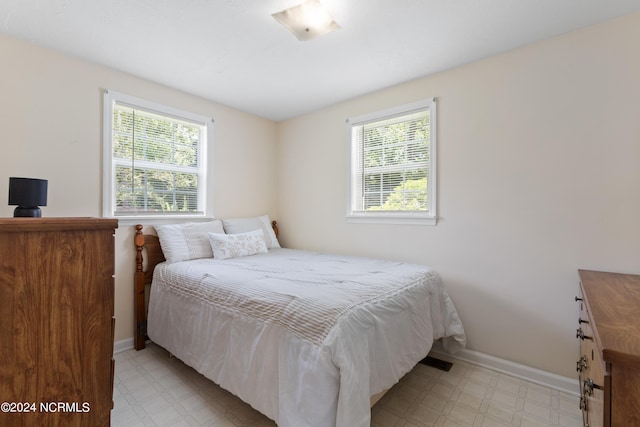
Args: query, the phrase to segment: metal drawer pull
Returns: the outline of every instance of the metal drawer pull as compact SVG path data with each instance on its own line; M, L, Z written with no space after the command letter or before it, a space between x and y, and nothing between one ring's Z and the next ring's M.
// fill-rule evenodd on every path
M577 363L577 365L576 369L579 373L588 368L588 361L587 357L583 355L576 363Z
M602 387L594 383L592 379L588 378L589 379L584 380L583 387L583 394L586 396L593 396L593 390L596 389L602 390Z
M583 423L583 427L590 427L590 425L588 421L589 415L588 401L586 397L581 395L579 404L579 408L582 412Z
M576 334L576 338L578 338L582 340L588 339L592 340L593 338L585 335L581 328L578 328Z
M583 301L583 298L579 298L578 296L575 296L575 301L577 302L579 301Z
M579 409L586 411L587 409L587 400L585 396L581 396L580 399L579 405Z
M579 325L583 324L581 323L589 324L589 321L588 320L584 320L580 318L579 319Z

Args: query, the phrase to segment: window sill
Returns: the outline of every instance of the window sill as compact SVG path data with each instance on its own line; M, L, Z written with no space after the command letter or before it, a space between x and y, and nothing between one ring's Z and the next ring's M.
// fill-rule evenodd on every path
M346 216L346 221L349 223L385 224L414 225L424 225L435 226L437 223L437 217L429 217L410 215L396 215L392 214L386 215L355 215L351 214Z
M119 219L119 225L126 226L133 226L138 224L147 225L169 224L185 222L204 222L213 220L215 217L197 215L199 216L170 215L165 216L109 216L104 218Z

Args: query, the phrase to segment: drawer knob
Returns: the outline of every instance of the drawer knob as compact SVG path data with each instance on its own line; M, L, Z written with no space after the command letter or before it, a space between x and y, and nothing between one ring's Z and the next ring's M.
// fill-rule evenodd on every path
M589 324L589 321L588 320L584 320L580 318L579 317L579 322L578 322L580 326L583 323Z
M578 296L575 296L575 301L577 302L579 301L583 301L583 298L579 298Z
M576 334L576 338L578 338L582 340L590 339L590 340L594 339L592 337L588 336L585 335L581 328L578 328Z
M583 381L583 394L586 396L593 396L593 390L596 389L602 390L602 386L595 384L591 378L589 378Z
M583 355L576 363L577 363L577 365L576 369L579 373L588 368L588 361L587 357Z

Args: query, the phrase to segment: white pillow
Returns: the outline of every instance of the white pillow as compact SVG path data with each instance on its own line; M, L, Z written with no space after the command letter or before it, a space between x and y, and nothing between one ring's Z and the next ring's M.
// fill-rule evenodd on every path
M234 234L243 233L259 229L263 230L266 245L268 249L275 248L280 248L280 246L272 226L268 215L263 215L258 217L227 219L223 219L224 230L228 234Z
M208 233L225 233L220 219L206 222L159 225L155 226L166 261L169 263L201 258L210 258L214 256L208 239Z
M267 253L268 251L265 241L262 229L259 229L245 233L227 234L208 233L209 240L213 254L215 259L224 259L252 255L260 253Z

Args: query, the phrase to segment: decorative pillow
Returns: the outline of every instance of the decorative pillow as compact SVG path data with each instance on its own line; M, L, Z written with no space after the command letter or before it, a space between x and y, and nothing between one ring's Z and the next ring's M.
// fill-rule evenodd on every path
M202 258L210 258L214 256L208 239L208 233L224 233L223 225L220 219L206 222L158 225L155 228L159 238L161 247L168 263L173 263L188 260Z
M224 259L252 255L260 253L267 253L268 251L264 237L263 229L259 229L245 233L227 234L208 233L210 245L215 259Z
M228 234L235 234L242 233L258 229L262 229L264 234L266 245L268 249L275 248L280 248L280 246L274 231L273 230L270 219L268 215L263 215L258 217L227 219L222 219L225 231Z

